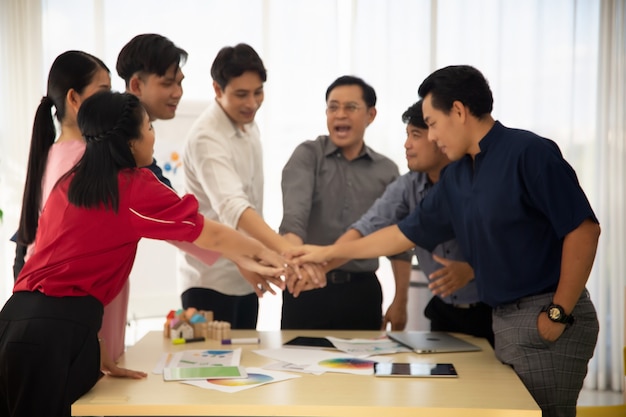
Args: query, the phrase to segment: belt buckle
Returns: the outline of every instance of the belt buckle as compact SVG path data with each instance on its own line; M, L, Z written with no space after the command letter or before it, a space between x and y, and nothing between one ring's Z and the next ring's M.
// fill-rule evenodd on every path
M330 271L327 275L327 280L334 284L340 284L349 283L351 280L351 275L349 272L343 271Z
M454 304L452 305L456 308L463 309L469 309L474 306L473 304L465 303L463 304Z

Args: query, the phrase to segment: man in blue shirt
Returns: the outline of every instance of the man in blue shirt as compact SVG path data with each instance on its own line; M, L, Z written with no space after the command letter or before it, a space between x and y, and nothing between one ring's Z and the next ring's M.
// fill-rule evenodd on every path
M492 312L491 307L479 301L478 293L474 279L474 271L465 261L456 240L450 240L436 246L432 252L420 247L413 248L421 269L432 282L429 286L434 295L423 312L431 323L431 330L436 331L459 332L486 338L493 347ZM439 180L440 172L450 161L437 145L427 140L428 129L423 119L421 100L408 108L401 117L406 126L407 138L404 145L409 172L401 176L386 188L385 192L370 208L340 239L341 241L354 240L370 234L384 227L397 223L409 215ZM408 281L405 286L396 285L396 292L392 306L403 311L405 318L408 293ZM383 325L391 321L385 316Z
M596 312L585 286L594 261L600 230L598 222L572 168L563 158L556 144L531 132L506 127L492 118L493 97L487 81L479 71L469 66L451 66L436 71L424 80L418 91L423 99L424 119L429 128L429 138L453 161L443 172L440 180L414 212L396 226L390 226L359 240L317 249L301 258L299 262L321 262L336 258L368 257L396 253L415 245L429 249L455 235L463 253L476 272L476 281L481 300L492 306L496 356L503 362L512 366L541 408L544 416L575 416L577 399L596 343L599 329Z

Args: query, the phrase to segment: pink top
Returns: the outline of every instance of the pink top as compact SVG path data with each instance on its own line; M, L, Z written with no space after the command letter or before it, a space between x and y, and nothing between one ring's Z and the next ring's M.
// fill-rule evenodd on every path
M81 158L84 153L86 145L84 141L80 140L65 140L67 141L57 142L52 145L48 154L45 171L42 180L42 194L40 212L41 212L51 192L58 180L74 166ZM24 258L25 262L31 257L35 250L35 241L28 246L26 254Z

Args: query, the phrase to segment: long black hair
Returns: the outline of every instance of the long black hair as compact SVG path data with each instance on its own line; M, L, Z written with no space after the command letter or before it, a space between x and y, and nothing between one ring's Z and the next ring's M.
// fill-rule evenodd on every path
M72 50L63 53L57 57L53 63L49 72L46 95L42 99L37 109L34 119L21 212L18 230L18 244L27 245L34 241L37 229L42 196L42 181L46 165L49 150L56 138L56 130L52 114L52 107L54 107L56 116L59 122L63 121L66 115L66 99L68 91L73 88L79 95L91 82L100 68L110 72L104 62L94 56L84 52Z
M146 113L137 97L127 93L99 92L85 100L79 109L77 121L86 143L86 149L82 158L67 175L74 174L69 187L68 196L69 202L79 207L111 209L117 213L119 203L118 174L120 170L137 166L130 148L130 142L141 138L141 129Z

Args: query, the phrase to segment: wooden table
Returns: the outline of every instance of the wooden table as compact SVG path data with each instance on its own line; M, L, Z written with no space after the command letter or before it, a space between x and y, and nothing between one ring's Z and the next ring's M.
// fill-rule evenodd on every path
M199 388L176 382L164 382L161 375L151 374L152 370L164 353L183 350L223 347L216 341L211 341L175 346L159 332L150 332L122 356L121 366L150 373L145 380L130 380L105 377L89 392L72 405L72 416L331 416L376 417L385 416L404 417L421 415L438 416L512 417L541 416L541 411L512 369L500 363L485 340L462 335L456 335L484 348L481 352L425 354L405 353L392 355L395 362L453 363L459 373L459 378L383 378L371 376L331 373L321 375L301 374L300 378L265 385L235 393L227 393ZM232 332L232 337L260 337L261 345L232 345L243 349L241 363L245 367L259 367L274 361L256 354L252 350L279 348L283 342L300 335L366 338L382 336L382 332L304 331L261 332L240 330Z

